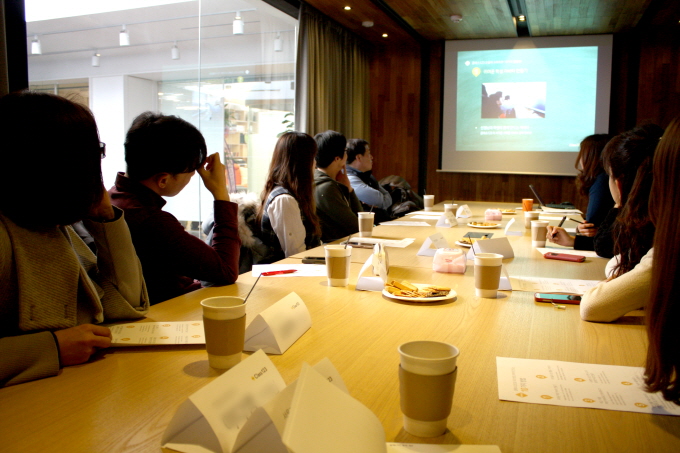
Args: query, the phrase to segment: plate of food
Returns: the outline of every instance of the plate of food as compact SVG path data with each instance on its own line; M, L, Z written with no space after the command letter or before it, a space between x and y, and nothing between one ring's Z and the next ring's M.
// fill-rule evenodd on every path
M499 223L487 222L468 222L467 226L475 228L487 228L485 229L499 228L500 224Z
M454 242L457 244L463 247L470 248L476 241L489 239L489 238L485 236L480 238L475 238L466 236L461 239Z
M451 288L437 285L427 284L411 283L405 280L401 281L392 280L386 284L382 292L386 297L406 301L420 303L436 302L455 298L458 295Z

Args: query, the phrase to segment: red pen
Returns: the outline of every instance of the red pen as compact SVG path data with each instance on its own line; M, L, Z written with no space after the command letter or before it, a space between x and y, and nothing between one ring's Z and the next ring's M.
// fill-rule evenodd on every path
M294 269L290 269L288 270L284 270L265 272L261 273L262 276L271 276L276 275L287 274L296 272L298 271Z

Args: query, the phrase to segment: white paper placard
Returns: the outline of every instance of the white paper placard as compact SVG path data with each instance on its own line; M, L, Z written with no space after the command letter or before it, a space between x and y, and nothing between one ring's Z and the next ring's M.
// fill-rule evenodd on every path
M276 354L282 354L311 327L311 317L307 308L303 301L296 293L292 292L256 316L246 329L244 351L256 351L260 349L267 353Z
M467 218L472 217L472 213L471 210L467 204L464 204L459 207L456 212L456 217L459 218Z
M240 429L254 410L268 401L285 387L285 383L275 366L263 351L258 351L192 395L180 405L164 433L161 442L162 447L188 453L231 453Z
M449 248L448 242L441 233L436 233L426 238L417 254L417 255L422 256L434 256L436 249L441 248ZM429 247L434 244L434 249Z
M644 368L546 360L496 357L499 399L503 400L538 404L603 409L621 411L680 416L680 406L664 400L660 393L648 393L644 391Z
M511 218L506 225L505 229L504 231L506 236L523 236L524 234L524 226L522 226L522 231L520 231L510 230L511 226L516 223L515 222L515 218Z
M509 241L505 236L500 238L494 238L481 241L475 241L472 247L474 247L474 253L495 253L503 255L503 259L514 258L514 252Z
M112 334L112 347L160 345L191 344L205 344L205 339L203 321L187 321L185 322L141 322L122 324L109 326Z
M383 244L376 244L372 255L367 260L362 267L360 271L355 290L378 291L382 291L386 282L389 269L389 264L387 252ZM369 275L364 275L370 268Z
M447 211L442 214L438 219L436 227L442 227L449 228L453 226L457 226L458 223L453 212Z

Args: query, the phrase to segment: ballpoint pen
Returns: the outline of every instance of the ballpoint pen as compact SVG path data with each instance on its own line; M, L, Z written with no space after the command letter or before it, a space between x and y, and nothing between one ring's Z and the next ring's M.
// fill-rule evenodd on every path
M276 275L287 274L297 272L297 270L293 269L288 269L290 270L284 270L274 271L264 272L260 274L263 276L271 276Z
M568 218L568 220L581 224L586 223L572 218Z
M558 228L562 227L567 218L567 216L564 216L560 222L557 228ZM553 231L553 233L551 237L552 240L554 240L557 234L556 231Z

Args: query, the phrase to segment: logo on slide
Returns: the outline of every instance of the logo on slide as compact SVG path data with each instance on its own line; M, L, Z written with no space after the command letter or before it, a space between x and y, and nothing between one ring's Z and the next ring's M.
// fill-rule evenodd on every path
M481 69L479 67L475 67L474 69L473 67L472 73L475 77L479 76L481 73Z

